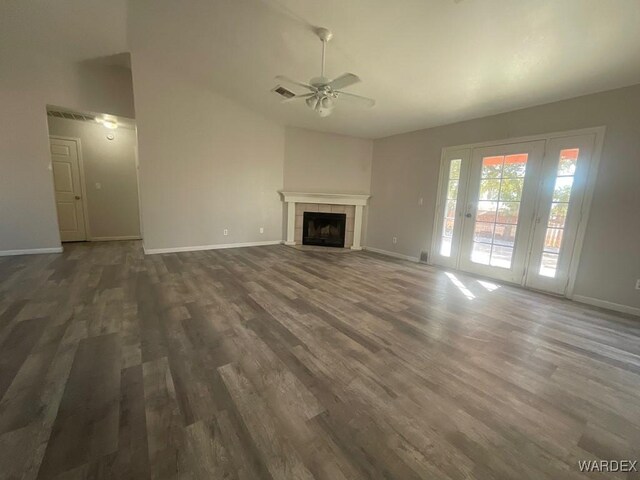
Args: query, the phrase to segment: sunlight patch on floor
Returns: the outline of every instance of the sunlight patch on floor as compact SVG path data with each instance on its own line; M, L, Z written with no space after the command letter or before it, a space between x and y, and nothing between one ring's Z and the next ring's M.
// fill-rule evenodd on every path
M498 285L494 283L480 280L477 280L478 283L488 291L491 292L500 288L500 285Z
M446 271L445 274L450 280L460 291L467 299L472 300L476 298L474 294L452 273Z

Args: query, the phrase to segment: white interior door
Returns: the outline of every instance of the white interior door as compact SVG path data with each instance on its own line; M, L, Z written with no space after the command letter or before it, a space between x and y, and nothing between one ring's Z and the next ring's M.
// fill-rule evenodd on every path
M86 235L79 160L78 149L75 141L54 138L50 138L50 146L58 222L62 241L81 241L86 240Z
M546 153L543 165L534 231L526 281L526 285L532 288L565 295L579 224L581 220L585 194L595 143L596 134L552 138L547 142Z
M545 141L536 141L477 148L473 149L465 209L459 259L459 268L466 271L510 282L521 283L526 271L526 262L533 217L535 212L536 196L545 143Z

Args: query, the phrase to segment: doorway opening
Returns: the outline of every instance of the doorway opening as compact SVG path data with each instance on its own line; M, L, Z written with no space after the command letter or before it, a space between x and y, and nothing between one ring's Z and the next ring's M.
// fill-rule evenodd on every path
M52 176L61 242L128 240L141 239L138 181L137 136L135 119L92 112L80 112L58 107L48 106L47 110Z

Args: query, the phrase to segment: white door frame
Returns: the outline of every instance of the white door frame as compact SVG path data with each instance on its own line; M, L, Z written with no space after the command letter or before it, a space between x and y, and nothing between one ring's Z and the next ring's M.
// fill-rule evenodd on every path
M595 142L595 134L584 134L579 136L557 137L547 142L547 154L543 167L547 171L541 176L538 196L537 215L532 235L528 260L529 266L525 283L530 288L561 295L565 295L568 285L569 267L571 263L571 256L566 256L562 253L568 248L573 255L578 225L582 214L582 208ZM551 277L541 275L540 270L551 207L553 202L553 192L558 172L558 165L561 153L564 148L578 148L579 153L568 205L568 210L555 275Z
M142 213L142 202L141 198L140 177L139 147L138 140L137 124L134 125L135 139L135 166L136 176L137 196L138 206L139 228L139 239L143 240L144 236L144 231Z
M84 220L86 241L91 241L92 239L90 228L87 197L86 193L85 178L81 143L81 139L77 137L72 137L57 135L49 135L49 140L54 139L76 142L79 170L81 195L82 195L82 204ZM54 182L53 175L52 173L52 182ZM58 229L60 232L60 227L58 224ZM54 191L55 189L55 183L54 185Z
M457 151L482 147L497 146L541 140L545 140L545 157L547 153L546 141L559 137L575 136L589 134L595 134L595 141L593 153L588 173L581 213L581 217L577 229L574 250L569 267L569 277L565 296L571 299L574 295L575 283L591 208L603 146L606 126L600 126L581 129L563 131L519 137L444 147L441 154L440 169L438 188L438 201L445 184L443 178L444 165L450 157L452 151ZM437 233L440 228L440 205L437 201L432 230L431 246L428 264L435 265L434 259L439 240ZM524 276L519 284L524 286L525 280ZM454 262L459 266L459 257Z
M452 149L443 149L441 163L436 204L436 213L434 221L433 239L434 239L429 257L429 263L436 263L433 259L438 258L437 264L451 268L455 268L458 263L460 242L461 238L463 216L467 206L462 201L457 201L456 205L455 220L453 234L453 238L457 238L456 242L452 241L450 256L446 257L441 255L438 249L438 239L442 238L444 213L446 208L449 177L450 162L459 159L461 163L458 187L458 197L466 198L466 191L469 177L471 149L466 148L462 149L450 148Z

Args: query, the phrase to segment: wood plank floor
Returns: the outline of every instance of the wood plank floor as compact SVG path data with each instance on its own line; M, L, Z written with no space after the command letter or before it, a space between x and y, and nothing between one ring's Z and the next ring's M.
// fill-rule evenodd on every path
M623 474L580 474L579 459L640 459L640 320L509 287L369 253L339 254L308 252L277 246L144 256L139 241L65 245L65 254L0 258L0 479L29 479L219 479L528 479L628 478Z

